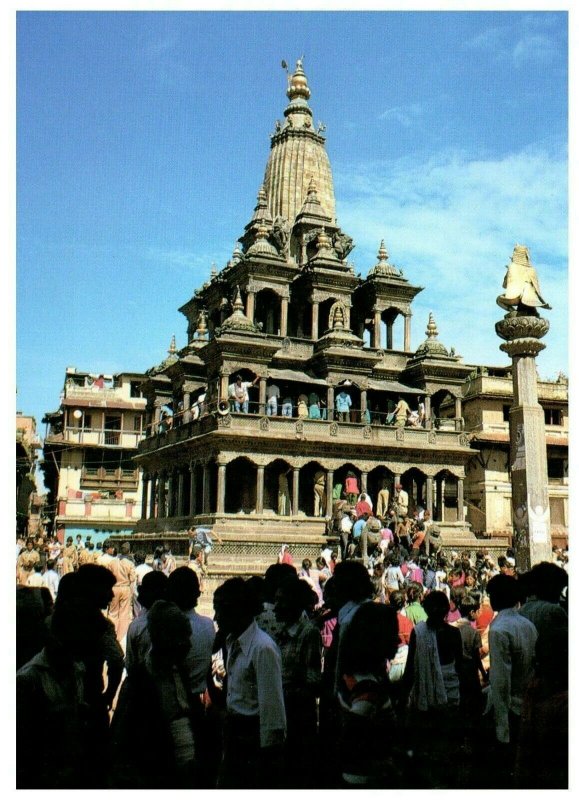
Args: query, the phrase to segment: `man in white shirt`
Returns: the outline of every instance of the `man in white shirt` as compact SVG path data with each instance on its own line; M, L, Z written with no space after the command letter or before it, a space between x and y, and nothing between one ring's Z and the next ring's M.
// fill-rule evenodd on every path
M229 397L234 403L234 410L237 412L245 413L247 414L249 410L249 395L248 390L256 384L260 377L256 375L253 381L243 381L241 376L237 375L235 382L228 387L228 393Z
M46 571L42 576L42 585L49 589L54 602L56 599L60 579L55 569L56 561L50 558L47 562L47 567Z
M266 396L267 400L266 405L266 412L267 416L277 416L278 410L278 399L280 396L280 390L277 385L272 383L266 389Z
M283 695L281 654L273 639L258 627L253 616L259 609L255 596L242 578L230 578L216 590L213 601L216 621L221 634L226 636L226 702L227 714L225 722L224 751L217 786L221 789L275 788L283 785L283 745L286 733L286 719Z

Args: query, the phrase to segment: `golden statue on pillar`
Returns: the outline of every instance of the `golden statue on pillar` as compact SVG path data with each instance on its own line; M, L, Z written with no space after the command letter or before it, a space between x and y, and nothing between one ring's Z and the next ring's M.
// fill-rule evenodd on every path
M545 302L541 295L537 273L531 262L528 247L516 244L514 249L511 261L507 268L507 273L504 279L503 286L505 293L497 298L497 304L508 311L520 310L523 305L523 312L532 315L537 315L537 307L551 309L550 305Z

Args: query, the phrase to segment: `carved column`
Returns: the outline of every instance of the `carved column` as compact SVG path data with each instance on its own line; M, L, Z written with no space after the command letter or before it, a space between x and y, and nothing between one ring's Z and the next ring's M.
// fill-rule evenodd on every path
M189 515L193 516L197 513L196 500L196 465L192 462L189 467L190 475L190 492L189 511Z
M226 487L226 464L218 464L217 489L217 514L223 514L224 512Z
M141 513L141 518L146 521L147 518L147 503L148 499L149 477L148 473L143 473L142 478L142 490Z
M411 313L409 310L404 316L404 352L410 352L411 348Z
M535 358L546 346L538 340L549 331L549 322L541 317L523 314L527 309L521 303L515 316L507 315L495 325L496 333L505 341L499 347L512 358L513 372L513 402L509 415L510 443L510 463L512 490L513 539L518 569L526 571L539 562L551 560L552 543L548 488L547 455L544 412L538 401L536 364Z
M312 326L311 324L312 331L311 337L315 342L318 338L319 314L319 302L312 302Z
M183 395L183 414L182 421L184 425L189 422L191 418L191 414L190 410L191 404L190 399L191 401L191 395L190 391L185 391Z
M288 309L289 303L289 299L286 297L281 297L281 309L280 330L280 334L283 338L287 336Z
M455 397L455 430L459 433L462 429L462 401L460 397Z
M464 522L464 483L462 478L457 478L457 494L458 514L458 518L457 516L459 522Z
M175 512L175 477L174 470L171 470L169 474L168 481L167 501L166 506L166 517L173 517Z
M361 493L366 493L367 495L367 479L368 473L362 470L361 475Z
M431 520L434 519L433 506L433 478L430 476L426 476L426 509L430 512Z
M153 433L158 433L159 429L159 425L161 417L161 412L162 402L159 400L155 400L154 405L153 428Z
M431 429L432 425L431 418L431 399L430 395L425 395L424 399L425 409L425 429Z
M220 394L219 396L219 400L228 400L229 375L221 375L219 383L220 388L219 390Z
M361 422L365 422L364 415L367 409L367 390L361 390L360 395L360 400Z
M393 321L389 320L386 324L386 349L391 350L393 349Z
M439 520L443 523L445 520L445 502L444 504L445 496L445 482L444 478L439 478L437 481L437 499L439 514Z
M210 464L206 462L203 466L203 484L202 513L206 514L210 513Z
M327 517L331 517L333 512L333 496L334 474L334 470L328 470L326 477L326 506L325 513Z
M334 419L334 387L329 385L327 392L327 410L328 420L331 421Z
M176 516L181 517L184 515L184 509L183 505L184 497L184 472L180 468L177 475L177 503Z
M158 477L156 472L151 475L151 481L149 503L149 518L153 520L156 516L156 494L158 490Z
M158 477L158 493L159 497L158 502L158 518L166 518L166 475L162 470Z
M298 467L294 467L293 470L292 493L292 516L297 517L299 509L299 478L300 470Z
M256 292L249 290L247 294L246 307L246 316L254 323L255 298L255 293Z
M267 379L264 377L260 377L259 384L259 414L264 415L266 410L266 385Z
M264 484L264 469L265 469L263 465L258 465L257 470L256 513L261 515L263 512Z
M373 347L377 349L381 348L381 315L380 311L374 311L374 322L373 343Z

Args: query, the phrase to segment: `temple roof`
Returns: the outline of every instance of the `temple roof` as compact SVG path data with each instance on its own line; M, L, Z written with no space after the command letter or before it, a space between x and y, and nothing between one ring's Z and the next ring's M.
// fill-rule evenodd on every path
M430 312L426 333L428 338L418 347L414 356L428 356L432 357L441 356L449 356L449 353L444 345L437 340L438 334L437 326L432 312Z

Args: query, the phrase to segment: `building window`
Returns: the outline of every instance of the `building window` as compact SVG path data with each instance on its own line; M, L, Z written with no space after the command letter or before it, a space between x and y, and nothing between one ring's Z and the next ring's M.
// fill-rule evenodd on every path
M510 406L508 405L503 405L503 421L505 422L509 422Z
M544 408L545 424L549 425L553 425L562 426L562 413L560 409Z
M134 431L137 432L141 432L142 430L142 415L136 415L134 418Z
M564 464L564 459L547 459L548 478L560 479L565 477Z

